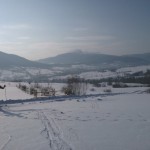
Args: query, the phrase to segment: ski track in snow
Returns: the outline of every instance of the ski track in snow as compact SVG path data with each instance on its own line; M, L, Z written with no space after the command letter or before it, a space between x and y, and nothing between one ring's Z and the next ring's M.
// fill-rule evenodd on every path
M9 135L7 135L8 137L7 141L2 145L0 146L0 150L4 150L5 148L11 140L13 138Z
M47 118L46 114L42 111L38 111L38 116L42 123L44 127L44 128L41 132L42 136L44 132L45 134L46 132L46 137L49 142L49 145L51 150L72 150L72 148L63 138L63 134L60 130L60 129L53 118Z

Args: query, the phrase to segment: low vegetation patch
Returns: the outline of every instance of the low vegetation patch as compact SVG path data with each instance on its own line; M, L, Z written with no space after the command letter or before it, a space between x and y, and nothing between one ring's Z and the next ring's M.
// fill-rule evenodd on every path
M111 89L104 89L104 92L109 93L113 92L112 91Z
M75 76L68 78L67 82L67 86L66 86L62 88L62 92L66 95L85 95L86 93L87 87L87 83L82 79L76 76Z
M113 86L113 88L124 88L128 87L128 85L124 83L115 83L111 86Z
M150 88L145 91L150 94Z

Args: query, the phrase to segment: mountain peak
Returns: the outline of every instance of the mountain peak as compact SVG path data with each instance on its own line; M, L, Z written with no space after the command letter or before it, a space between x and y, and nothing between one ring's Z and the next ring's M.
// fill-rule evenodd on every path
M84 52L80 49L76 49L71 52L72 53L80 53L80 54Z
M139 64L148 64L148 61L144 59L132 57L124 56L119 56L103 54L89 53L85 53L80 50L75 50L75 51L59 55L58 55L54 57L50 57L45 59L39 60L39 62L50 64L80 64L97 65L107 64L109 65L118 63L116 64L118 65L126 65L124 66Z
M22 57L12 54L8 54L0 51L0 68L15 67L46 67L49 65L42 64L37 62L31 61Z

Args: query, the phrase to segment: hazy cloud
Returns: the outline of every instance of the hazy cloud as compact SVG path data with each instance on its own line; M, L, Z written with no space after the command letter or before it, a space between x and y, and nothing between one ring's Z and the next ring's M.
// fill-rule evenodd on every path
M4 29L17 30L22 30L31 29L31 26L27 24L15 24L13 25L3 25L2 28Z
M27 40L32 39L30 37L26 36L20 36L22 37L18 37L17 39L22 40Z
M93 0L95 1L90 0L58 1L48 0L44 1L38 0L29 0L20 1L18 0L9 0L9 6L7 1L2 1L0 7L0 51L12 53L31 59L37 59L52 56L74 50L75 49L82 49L83 51L96 52L111 54L124 54L140 52L150 52L150 32L149 28L150 24L149 18L150 14L150 8L149 10L150 1L148 0L143 1L129 0L122 1L116 0Z
M78 41L82 41L80 42L85 41L90 41L88 42L93 41L97 41L108 40L112 40L116 38L114 37L109 35L105 35L99 36L95 35L97 36L72 36L64 38L67 40Z
M78 32L87 31L88 31L88 27L76 27L78 28L74 28L73 30Z

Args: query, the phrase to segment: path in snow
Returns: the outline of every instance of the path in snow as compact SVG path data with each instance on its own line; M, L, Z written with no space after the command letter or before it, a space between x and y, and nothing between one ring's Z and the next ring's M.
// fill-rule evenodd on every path
M11 140L11 136L8 134L1 134L0 132L0 150L3 150Z
M42 135L45 131L46 135L47 140L48 138L50 149L53 150L72 150L71 146L63 139L62 133L59 128L54 119L49 117L48 119L46 115L43 111L39 111L38 114L39 119L41 120L44 127L44 131L43 129L41 133Z

